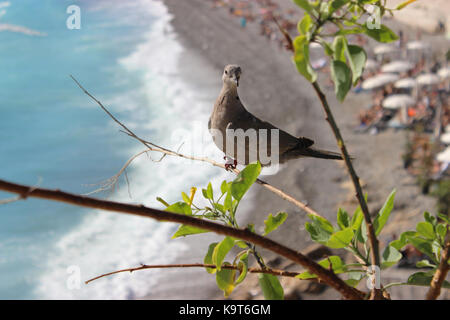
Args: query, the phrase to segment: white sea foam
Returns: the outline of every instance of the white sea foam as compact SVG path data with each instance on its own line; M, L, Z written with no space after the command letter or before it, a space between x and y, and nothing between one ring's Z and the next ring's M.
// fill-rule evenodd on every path
M38 282L35 292L35 297L41 299L123 299L140 298L151 292L153 286L158 283L158 276L165 270L151 270L120 274L97 280L86 286L83 281L95 276L122 268L137 266L141 263L150 264L172 263L180 253L188 249L181 240L176 241L169 239L178 226L168 223L160 223L147 219L113 213L93 212L85 216L83 222L60 239L45 259L44 271ZM143 126L155 134L148 139L174 149L182 141L172 141L170 132L181 127L190 131L196 123L204 123L205 130L211 103L204 93L198 93L178 76L177 62L184 49L176 40L170 24L170 17L165 6L159 1L145 1L142 8L146 8L158 18L147 35L147 41L138 46L132 54L120 60L119 64L129 72L142 71L144 86L136 89L131 96L139 96L140 104L133 102L129 95L114 97L108 101L108 105L118 109L126 101L126 109L122 109L133 113L136 119L136 123L127 123L130 127ZM132 197L131 201L155 207L161 207L155 200L155 196L161 196L169 202L179 200L181 191L188 192L191 186L204 187L209 180L217 186L224 177L230 179L230 175L209 165L180 159L172 160L168 157L161 162L152 162L145 156L140 156L133 164L128 173ZM66 272L69 266L78 266L81 272L81 289L68 289L67 282L72 275ZM142 122L139 111L143 99L150 108L151 119ZM123 186L113 197L114 200L130 202L127 187ZM144 148L133 144L131 150L122 150L130 156ZM188 148L190 143L196 143L188 140L184 147ZM152 154L152 158L158 159L160 154ZM188 107L185 101L191 101ZM192 122L194 118L199 122Z

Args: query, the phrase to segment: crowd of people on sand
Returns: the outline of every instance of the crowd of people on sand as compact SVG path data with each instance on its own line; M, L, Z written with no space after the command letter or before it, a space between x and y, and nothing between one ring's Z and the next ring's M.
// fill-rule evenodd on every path
M245 28L248 22L257 22L260 29L260 35L264 36L268 39L277 42L281 47L286 45L285 38L280 34L279 29L274 20L274 17L283 29L289 32L296 30L297 23L294 17L295 11L291 9L283 10L276 1L268 0L210 0L212 8L224 7L228 8L229 13L239 18L241 27Z

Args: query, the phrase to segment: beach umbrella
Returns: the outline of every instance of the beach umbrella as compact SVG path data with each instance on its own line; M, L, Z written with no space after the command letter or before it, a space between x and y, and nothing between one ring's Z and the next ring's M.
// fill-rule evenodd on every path
M395 81L398 80L399 76L395 74L387 73L383 73L375 76L366 80L362 83L362 88L366 90L368 90L378 88Z
M391 109L396 109L413 105L416 103L415 99L409 95L403 94L394 94L396 95L391 95L386 98L382 101L382 105L384 108Z
M440 141L445 144L450 144L450 132L445 132L447 133L442 134L440 138Z
M375 60L371 59L367 59L365 66L365 70L373 70L378 68L378 64Z
M436 84L440 82L439 78L437 75L430 73L426 73L428 74L423 74L418 76L416 79L418 84L423 85L431 85Z
M412 41L407 43L407 49L410 50L423 50L429 47L430 46L426 43L421 41Z
M450 67L444 67L446 68L442 68L437 72L439 73L437 73L440 78L445 79L450 77Z
M391 45L388 45L384 44L382 45L378 45L378 46L374 48L374 54L376 55L380 55L395 52L398 50L397 48Z
M450 162L450 147L447 147L445 150L437 154L437 155L436 159L440 162Z
M394 87L397 88L401 89L404 88L414 88L417 84L416 80L412 78L404 78L399 80L394 83Z
M382 66L381 71L384 72L389 73L391 72L396 73L405 72L412 69L414 66L413 64L407 61L393 61Z

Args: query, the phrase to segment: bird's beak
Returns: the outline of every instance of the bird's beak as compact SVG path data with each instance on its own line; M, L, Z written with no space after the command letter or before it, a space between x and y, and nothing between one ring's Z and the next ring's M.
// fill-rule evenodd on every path
M233 80L235 83L238 88L239 86L240 75L234 75Z

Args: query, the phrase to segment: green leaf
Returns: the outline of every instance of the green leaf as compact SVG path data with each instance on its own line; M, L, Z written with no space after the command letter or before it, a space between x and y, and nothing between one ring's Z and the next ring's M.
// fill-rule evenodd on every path
M441 213L438 213L438 217L448 224L450 224L450 221L448 216Z
M183 201L189 205L190 201L189 196L184 192L182 192L182 195Z
M240 248L245 249L249 248L248 247L245 241L239 240L235 240L235 244Z
M333 42L333 48L334 52L333 59L336 61L341 61L345 63L346 59L345 57L345 53L347 49L347 39L343 36L336 36Z
M335 249L347 247L349 243L350 243L352 239L354 234L353 230L350 226L349 228L344 229L337 232L331 235L329 239L326 243L325 245L331 248Z
M342 29L336 32L335 35L336 36L340 36L338 35L344 36L352 34L359 34L363 32L363 29L359 27L354 27L356 28L346 29Z
M413 274L408 278L407 282L409 285L424 286L430 286L431 281L434 275L430 275L424 272L418 272ZM441 287L445 288L450 289L450 283L446 280L445 279Z
M224 206L225 211L231 211L233 210L232 199L231 193L232 192L228 191L226 197L225 195Z
M211 232L208 230L200 229L200 228L192 226L186 225L181 225L172 237L172 239L178 238L178 237L196 234Z
M432 241L420 238L421 237L409 237L408 240L415 248L426 255L430 258L436 263L438 263L435 258L434 255L432 245Z
M432 264L427 260L423 259L425 260L418 261L416 264L416 267L419 268L423 268L427 267L436 268L436 265Z
M248 165L240 172L232 183L230 188L232 196L237 200L240 201L244 195L257 179L261 171L261 166L259 162L255 162L257 163L252 163Z
M363 214L360 206L358 206L354 213L352 217L351 224L353 230L358 230L360 227L363 220Z
M214 208L223 214L225 214L226 211L223 205L219 203L213 203Z
M390 194L387 199L383 206L380 210L373 223L374 227L375 233L378 236L382 230L388 219L392 210L394 205L394 201L396 190L394 189Z
M325 218L312 215L308 215L312 221L311 223L307 222L305 225L306 230L310 233L311 239L322 244L326 244L331 235L334 231L332 224Z
M398 40L398 36L390 29L386 26L382 24L379 29L369 29L366 24L364 25L363 26L363 32L370 37L376 40L376 41L386 43Z
M204 258L204 264L214 264L212 258L213 252L218 243L216 241L215 243L211 243L208 248L208 251ZM216 268L205 268L207 272L212 274L216 272Z
M176 202L165 209L165 211L166 211L179 214L188 215L192 215L192 210L190 206L187 203L183 202Z
M356 232L356 237L358 241L362 243L366 243L368 239L367 232L367 227L365 221L363 224L362 222L360 227Z
M232 269L220 269L222 270L217 270L216 277L216 282L219 288L224 291L224 297L228 297L234 289L235 287L234 283L236 272L236 270ZM226 265L231 265L228 263L223 263Z
M350 2L352 0L332 0L329 5L329 13L330 15L339 9L343 6Z
M240 257L240 261L238 265L241 269L241 270L240 274L238 278L235 282L235 285L237 285L242 282L245 278L248 272L248 253L249 252L245 253Z
M275 217L270 213L268 217L264 222L265 226L264 235L266 235L278 228L287 218L287 213L283 212L279 212Z
M442 223L438 223L436 227L436 232L439 236L441 241L444 241L447 231L447 227Z
M437 219L428 212L426 210L424 213L424 217L425 221L429 222L433 226L435 226L437 223Z
M227 192L228 188L228 184L226 180L222 181L220 188L222 194L225 194L223 193Z
M416 230L418 234L428 239L435 239L436 235L432 224L428 222L419 222L416 226Z
M233 247L235 243L235 241L230 237L225 237L214 249L212 256L212 261L214 262L212 263L216 265L218 272L221 268L221 266L223 261L225 257L228 253Z
M310 214L308 214L308 216L312 221L314 225L319 227L327 232L331 234L332 233L334 232L334 228L330 221L323 217Z
M326 2L322 2L321 1L319 10L320 14L322 20L326 20L329 16L329 4Z
M312 25L312 20L311 16L306 13L302 19L298 24L298 30L300 34L305 35L309 32L313 24Z
M343 263L342 259L338 256L334 255L335 256L330 256L318 262L319 265L328 270L330 269L330 260L331 262L331 268L333 272L337 274L345 272L347 270ZM307 271L296 276L296 278L303 279L308 279L317 278L317 275L311 273Z
M207 195L208 199L214 200L212 199L214 199L213 196L213 190L211 182L209 182L209 183L206 190Z
M342 103L347 94L351 87L352 82L352 78L351 71L347 65L343 62L334 60L331 67L331 74L333 81L335 85L335 92L337 99Z
M347 48L347 55L350 67L352 71L352 77L353 85L356 85L357 82L361 76L363 72L366 63L367 57L365 50L361 47L354 45L348 45Z
M381 266L382 269L388 268L394 265L402 258L402 254L395 248L389 245L385 248L385 249L382 255L382 259Z
M273 275L269 274L262 273L258 274L259 284L262 290L264 296L266 300L283 300L284 298L284 291L277 277Z
M294 55L293 59L299 73L303 75L308 81L313 82L317 80L317 74L312 67L309 60L309 41L305 35L300 35L294 39Z
M354 270L350 271L346 271L348 278L347 280L344 280L347 284L353 287L356 287L363 278L365 278L366 274L365 271L361 270L359 271Z
M347 279L343 281L348 285L352 287L356 287L359 283L362 280L360 279L361 280L353 279Z
M307 12L310 13L314 10L313 9L308 0L294 0L294 3L298 6L300 7Z
M337 222L341 230L345 229L345 228L349 227L349 217L347 212L343 209L339 208L338 210L337 217Z
M407 244L408 240L409 237L413 237L416 236L416 232L414 231L407 231L401 234L399 239L391 241L389 244L391 246L398 250L400 250Z

